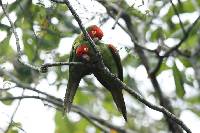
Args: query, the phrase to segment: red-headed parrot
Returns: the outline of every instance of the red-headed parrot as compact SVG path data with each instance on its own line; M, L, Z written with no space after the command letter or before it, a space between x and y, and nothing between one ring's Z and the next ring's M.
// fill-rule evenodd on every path
M103 35L103 32L100 27L99 27L95 25L92 25L86 28L86 29L88 33L93 40L95 42L96 42L102 39ZM80 44L80 41L87 41L87 40L83 34L82 32L78 37L77 36L73 44L77 44L76 43Z
M65 95L64 104L64 111L68 112L70 111L72 102L74 98L74 96L79 85L81 78L90 73L88 69L89 68L80 68L80 66L69 66L69 76L67 88ZM86 42L87 42L86 38L84 36L82 32L75 40L73 44L72 43L72 48L70 54L69 62L75 62L88 61L90 57L86 54L89 50L88 49L89 45ZM90 26L86 28L86 29L91 38L96 42L102 39L103 35L103 33L99 26L93 25ZM81 45L85 42L86 44L85 45Z
M123 70L120 57L118 51L112 44L107 44L109 45L100 42L96 44L97 46L97 47L101 53L103 60L103 61L105 65L109 70L110 72L114 74L122 81L123 81ZM113 99L118 109L122 114L125 120L127 121L127 116L126 108L121 88L116 88L116 86L112 86L114 85L108 80L107 79L103 74L99 73L94 73L95 76L100 83L107 89L111 92Z

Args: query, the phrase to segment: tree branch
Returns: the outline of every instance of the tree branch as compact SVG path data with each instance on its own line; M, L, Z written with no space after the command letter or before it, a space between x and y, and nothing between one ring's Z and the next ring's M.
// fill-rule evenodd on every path
M180 18L178 10L177 11L176 7L172 1L173 0L170 0L171 6L172 4L173 9L179 20L180 25L183 32L185 35L186 32L184 28L183 24Z
M171 53L179 48L182 44L182 43L188 39L189 35L197 23L200 18L200 14L198 17L188 29L185 33L182 39L181 40L177 45L173 47L164 54L163 57L168 57Z
M27 84L21 82L15 77L10 73L9 72L0 70L0 74L2 73L9 77L9 80L10 78L12 83L13 81L16 85L16 87L24 88L26 90L30 90L43 95L47 97L46 98L38 96L25 96L25 98L30 98L41 99L42 101L46 101L57 106L57 107L61 108L60 110L62 113L63 103L62 99L56 97L47 93L36 89L29 86L31 85ZM99 126L103 125L109 128L111 128L121 132L122 130L123 132L124 133L129 133L126 130L120 127L114 125L100 118L95 116L88 112L87 112L80 107L79 106L75 106L73 105L72 109L75 113L76 112L85 118L90 122L96 121L97 122L98 122ZM14 99L10 99L11 100L20 99L24 99L22 95L21 97L14 97ZM107 130L103 128L102 130L109 131ZM5 98L5 100L7 100L10 98ZM2 101L1 99L0 97L0 101ZM95 124L97 124L96 123L92 123ZM53 101L55 102L50 102ZM14 89L13 87L12 89ZM74 111L73 109L74 107Z
M122 133L127 133L127 131L126 130L111 124L112 123L107 122L104 120L95 116L84 110L80 107L78 106L72 105L72 111L73 111L81 115L82 116L87 117L87 118L95 121L98 122L98 123L110 128L120 132L123 131ZM46 98L38 96L17 96L13 97L0 97L0 101L18 100L27 99L38 99L44 101L45 101L54 105L58 107L59 108L63 108L63 102L60 98L58 102L56 99L54 99Z
M13 122L13 119L20 105L21 101L22 100L19 100L15 109L10 119L10 122L7 128L4 133L9 133L11 131L9 131L12 126ZM23 89L22 95L23 97L24 91Z
M53 63L47 63L43 64L40 68L40 72L45 73L47 72L49 67L61 66L68 65L82 65L83 68L85 66L83 65L87 65L81 62L55 62Z

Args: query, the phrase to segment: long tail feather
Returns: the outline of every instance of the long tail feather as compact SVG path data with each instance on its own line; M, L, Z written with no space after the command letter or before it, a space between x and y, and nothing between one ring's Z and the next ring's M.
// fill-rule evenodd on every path
M73 79L69 78L67 87L64 100L64 112L68 112L66 113L70 112L73 100L76 92L79 85L79 83L81 79L71 80Z
M106 80L104 79L102 75L99 74L94 72L94 74L95 76L102 85L111 92L113 99L118 109L122 114L126 122L127 120L127 115L126 108L122 92L122 89L118 88L117 87L112 85L112 83L110 83Z
M122 90L117 88L113 89L114 88L110 89L110 91L112 95L114 101L118 109L122 114L125 120L127 121L127 115L126 117L127 111L126 113L126 108L123 96L122 91Z

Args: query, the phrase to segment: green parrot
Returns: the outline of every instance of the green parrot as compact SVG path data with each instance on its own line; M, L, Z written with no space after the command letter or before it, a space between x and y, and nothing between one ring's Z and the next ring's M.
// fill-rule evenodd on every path
M67 88L65 95L64 102L64 110L65 112L69 112L71 108L72 102L74 98L76 91L79 85L80 80L86 75L90 74L91 73L89 69L89 68L77 66L76 65L74 66L69 66L69 76ZM84 36L82 32L75 40L73 44L72 43L72 48L70 53L69 62L78 62L83 61L81 62L87 61L89 60L89 56L87 54L83 54L88 52L88 47L90 47L87 42L86 38ZM99 26L94 25L92 25L86 28L86 29L91 38L96 42L99 40L101 40L103 36L103 33ZM81 45L84 44L85 42L85 45Z
M68 112L70 111L73 100L80 81L85 75L88 75L93 73L95 76L104 87L108 89L111 93L115 103L117 106L118 110L122 113L125 120L127 121L126 110L126 108L121 88L117 88L111 85L113 84L109 82L110 81L105 79L103 75L99 73L97 75L91 68L85 67L81 67L76 65L74 66L70 66L69 69L69 76L67 88L64 103L65 110ZM111 73L115 74L122 82L123 80L123 71L120 57L117 50L113 45L109 44L108 45L100 42L99 40L96 44L96 45L102 56L105 66L109 69ZM76 43L74 46L70 55L70 61L73 62L83 62L92 63L96 61L94 54L95 56L95 54L88 42L88 41L83 40L79 42L81 43Z
M114 74L122 81L123 81L123 70L120 57L117 49L111 44L105 44L100 42L99 41L96 45L100 52L102 56L103 61L105 65L109 70L110 72ZM118 88L112 84L109 80L110 79L105 78L105 75L101 74L103 73L93 72L94 75L97 79L105 88L109 90L112 95L114 101L118 109L122 114L125 120L127 121L127 115L126 108L121 88Z

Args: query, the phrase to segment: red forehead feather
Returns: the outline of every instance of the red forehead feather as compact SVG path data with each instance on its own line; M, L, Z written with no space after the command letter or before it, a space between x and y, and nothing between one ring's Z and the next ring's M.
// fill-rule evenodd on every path
M76 51L76 55L79 57L83 55L83 54L87 54L89 49L87 45L85 44L83 44L77 48Z
M90 25L89 31L88 31L90 36L92 37L90 38L99 37L97 38L102 39L103 35L103 33L101 29L97 26L96 25L92 25L91 27ZM92 33L95 32L95 35Z

